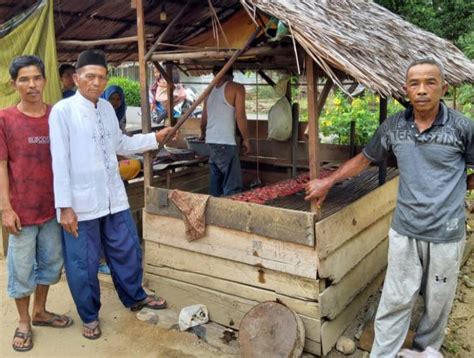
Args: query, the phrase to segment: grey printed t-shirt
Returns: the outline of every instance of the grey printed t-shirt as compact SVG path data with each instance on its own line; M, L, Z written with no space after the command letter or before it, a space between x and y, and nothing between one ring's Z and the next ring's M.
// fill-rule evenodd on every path
M371 161L378 162L384 159L389 151L393 151L397 159L400 176L397 204L392 221L392 228L402 235L431 242L443 242L456 241L463 238L465 229L464 199L466 190L466 165L474 165L474 121L451 109L441 102L439 112L432 126L420 134L415 124L411 107L389 118L381 124L371 141L363 150L363 154Z

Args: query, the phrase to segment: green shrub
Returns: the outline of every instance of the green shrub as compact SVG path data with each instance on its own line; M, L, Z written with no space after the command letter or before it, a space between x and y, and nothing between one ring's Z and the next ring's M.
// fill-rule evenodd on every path
M108 86L112 85L116 85L121 87L125 94L125 99L127 106L135 106L139 107L141 105L140 86L139 82L131 80L127 78L123 77L110 77L108 81Z
M474 113L474 105L473 107L474 99L474 85L468 84L464 84L466 85L462 85L458 90L458 93L457 98L458 102L461 107L461 112L462 112L467 116L473 119Z
M338 138L338 144L349 144L350 140L350 131L351 121L355 121L355 144L360 145L366 144L371 138L379 125L379 97L372 93L368 92L362 97L355 98L351 101L338 90L333 97L328 98L323 112L320 119L320 127L321 133L325 136L336 135ZM390 99L388 105L388 115L391 115L403 109L401 105L394 100Z

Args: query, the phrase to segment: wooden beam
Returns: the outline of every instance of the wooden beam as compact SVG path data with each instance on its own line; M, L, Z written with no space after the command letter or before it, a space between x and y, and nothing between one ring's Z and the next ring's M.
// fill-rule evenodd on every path
M299 123L299 103L295 102L292 106L292 132L291 147L292 175L294 178L297 174L297 153L298 145Z
M209 94L214 87L239 57L244 53L245 53L249 45L253 42L260 30L260 27L257 27L255 31L248 39L244 46L240 50L236 51L223 67L216 75L209 85L190 107L186 112L179 120L176 124L173 129L167 136L161 144L160 142L160 148L163 148L166 143L174 136L176 132L188 118L194 110Z
M276 83L262 70L258 70L257 72L270 86L275 87L276 85Z
M151 57L154 51L158 48L159 44L163 41L171 28L173 27L177 20L181 18L181 17L188 7L190 5L191 1L189 0L181 9L180 11L167 26L163 32L160 35L155 42L148 51L145 56L145 61L148 61Z
M178 51L167 53L155 53L150 57L154 60L159 61L181 61L187 59L223 59L232 57L235 53L235 50L223 50L219 51L213 50L208 51L198 51L184 52ZM279 47L262 46L260 47L249 48L245 53L243 57L260 56L265 56L286 55L291 54L291 48Z
M150 111L148 98L147 77L147 69L146 62L144 58L145 54L145 21L143 9L143 0L136 0L137 26L138 51L139 65L140 93L141 97L142 127L142 133L149 133L151 130ZM145 187L150 186L152 177L152 159L150 151L149 152L144 153L144 183Z
M57 44L63 46L76 46L83 47L104 46L109 45L126 44L130 43L137 42L137 36L129 36L127 37L119 38L103 39L87 41L81 40L66 40L58 41Z
M385 120L387 118L388 108L388 101L386 97L384 97L380 96L379 107L379 123L382 124ZM379 166L379 185L383 185L386 181L387 169L387 158L385 158Z
M173 72L173 65L171 62L167 62L169 63L166 63L166 69L167 77L170 81L167 81L167 108L169 125L173 126L175 124L174 113L174 93Z
M318 97L317 88L318 79L317 70L314 61L310 55L306 54L306 72L308 91L308 152L310 171L310 179L313 180L319 176L319 120L319 114L317 111L318 105L317 101ZM311 203L311 212L319 213L319 208L314 200Z
M328 96L333 86L333 82L331 78L327 78L326 82L320 95L319 94L318 103L318 108L317 106L318 114L318 119L321 114L325 104Z

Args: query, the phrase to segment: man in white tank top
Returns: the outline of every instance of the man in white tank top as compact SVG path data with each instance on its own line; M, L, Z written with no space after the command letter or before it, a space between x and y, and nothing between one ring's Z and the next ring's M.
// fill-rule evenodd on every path
M250 152L250 147L245 106L245 89L243 85L233 82L233 71L231 67L217 84L204 102L204 107L201 120L201 137L205 138L210 150L209 162L210 166L210 186L209 193L214 196L226 196L242 191L242 180L238 148L235 137L236 131L236 123L242 138L242 147L244 156ZM214 76L223 68L216 65L213 70Z

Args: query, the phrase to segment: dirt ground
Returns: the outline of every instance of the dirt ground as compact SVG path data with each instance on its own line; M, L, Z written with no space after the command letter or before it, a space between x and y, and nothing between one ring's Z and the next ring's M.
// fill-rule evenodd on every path
M101 319L103 334L102 338L96 341L91 341L82 337L81 323L76 311L65 280L63 279L57 284L51 287L47 307L49 311L71 315L75 323L67 329L60 329L37 327L33 328L34 348L29 352L20 354L12 350L11 343L13 335L17 322L17 312L13 300L9 299L6 292L7 280L5 259L0 258L0 300L1 304L0 313L1 320L0 327L0 358L12 357L148 357L186 358L197 357L224 357L221 353L191 334L167 330L151 324L137 320L135 314L129 311L122 306L113 288L108 284L102 285L101 296L102 303L101 314Z
M48 310L71 315L75 322L71 327L64 329L33 327L34 347L30 352L20 354L24 357L162 357L170 358L205 357L230 357L214 347L202 341L192 334L169 330L136 319L136 315L123 307L110 283L103 283L101 292L102 300L101 318L103 333L103 337L96 341L87 340L81 336L81 325L66 282L63 278L58 284L51 287L48 302ZM442 353L447 358L461 358L474 357L474 288L470 287L474 277L474 252L461 270L454 306L450 317ZM21 355L11 349L11 340L17 322L17 315L14 303L6 294L6 260L0 257L0 318L0 357L17 357ZM362 311L360 316L344 334L353 338L361 319L368 315ZM375 312L377 297L373 297L365 311ZM350 358L364 358L369 356L366 352L357 350ZM332 358L348 357L333 350L328 356ZM415 312L415 316L420 316L422 307L418 307L419 313Z

